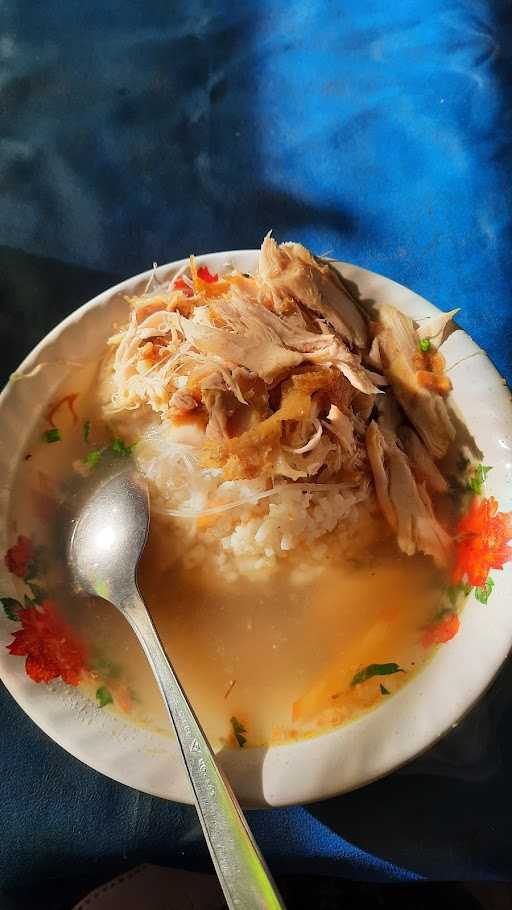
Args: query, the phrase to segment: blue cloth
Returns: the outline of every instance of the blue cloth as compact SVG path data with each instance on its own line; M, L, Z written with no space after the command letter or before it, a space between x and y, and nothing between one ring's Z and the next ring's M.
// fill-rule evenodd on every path
M271 0L244 3L147 0L143 3L64 0L4 0L0 58L0 98L4 121L0 139L0 221L2 308L6 321L3 367L90 292L109 285L109 275L125 276L189 253L257 246L266 230L383 273L415 289L442 308L461 307L460 323L488 351L504 376L512 377L508 264L511 207L509 94L512 17L508 0L383 0L287 3ZM252 825L265 854L276 869L331 871L352 879L511 878L512 805L506 770L512 766L510 668L460 728L426 756L384 781L323 805L252 814ZM0 841L0 880L14 888L28 879L61 878L113 859L199 865L207 860L193 811L139 794L107 780L70 758L38 731L4 692L1 699L2 735L0 787L4 833Z

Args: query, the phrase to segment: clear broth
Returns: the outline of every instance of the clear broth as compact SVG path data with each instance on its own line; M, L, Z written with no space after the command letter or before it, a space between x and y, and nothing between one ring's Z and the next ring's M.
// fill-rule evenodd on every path
M336 530L327 539L327 552L321 561L305 562L300 553L290 553L265 581L241 577L235 584L220 578L206 562L200 571L172 563L172 539L158 520L154 521L140 571L141 590L179 676L213 744L236 745L231 718L241 721L249 745L265 744L318 734L333 726L351 720L390 697L429 656L421 644L422 630L435 616L446 581L427 558L403 556L380 521L377 535L365 558L339 550ZM133 721L167 734L168 724L158 691L139 645L124 618L106 602L74 597L66 581L59 528L55 526L55 500L69 480L71 463L105 437L105 428L94 416L90 395L81 394L75 405L77 420L64 408L59 410L60 443L43 443L40 428L20 467L12 501L11 533L31 534L50 549L45 586L86 640L98 668L82 685L93 699L100 683L125 694L114 705ZM352 686L354 674L369 664L397 663L402 671ZM92 419L91 440L85 444L82 429L84 420ZM91 385L91 371L80 377L80 389Z

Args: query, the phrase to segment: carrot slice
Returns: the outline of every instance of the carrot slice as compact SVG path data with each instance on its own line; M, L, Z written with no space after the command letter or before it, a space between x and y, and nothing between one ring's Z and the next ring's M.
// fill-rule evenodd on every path
M333 695L341 691L348 691L355 672L362 666L369 664L378 655L379 649L384 643L389 634L389 627L387 622L378 621L361 640L356 641L344 656L336 660L327 671L322 674L314 685L300 698L294 704L292 710L292 718L293 722L309 720L326 708L332 706Z

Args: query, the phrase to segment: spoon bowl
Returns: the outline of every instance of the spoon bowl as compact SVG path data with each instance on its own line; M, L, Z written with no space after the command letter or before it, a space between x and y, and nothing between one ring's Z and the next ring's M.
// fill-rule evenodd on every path
M102 461L86 480L74 502L68 550L68 562L75 584L85 592L112 601L113 593L120 602L114 604L123 610L123 603L127 601L135 583L136 570L148 536L150 517L148 488L145 480L135 467L131 459L118 458L114 460Z

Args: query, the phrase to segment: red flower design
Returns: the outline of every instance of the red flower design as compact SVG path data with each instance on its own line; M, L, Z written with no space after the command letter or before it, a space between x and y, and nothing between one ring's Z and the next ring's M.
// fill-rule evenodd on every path
M453 613L428 627L424 632L421 640L422 644L425 648L435 644L445 643L453 638L459 630L460 626L460 621L458 615Z
M28 676L36 682L48 682L60 676L68 684L77 686L86 664L86 656L85 647L68 624L58 615L54 602L46 599L40 607L33 607L19 612L19 619L23 627L13 633L14 641L7 647L11 655L26 656L25 668Z
M5 563L9 571L18 577L22 578L26 578L29 570L30 564L34 559L35 555L35 549L33 544L30 539L25 536L20 535L15 545L8 549L5 555Z
M218 274L211 274L207 266L200 266L197 271L198 277L203 281L209 283L213 283L218 281Z
M512 558L512 549L507 544L512 538L512 513L498 513L498 502L492 497L483 499L476 496L472 499L469 510L460 520L456 529L457 538L453 574L453 583L458 584L465 578L469 584L477 587L484 586L491 568L502 569L505 562Z

